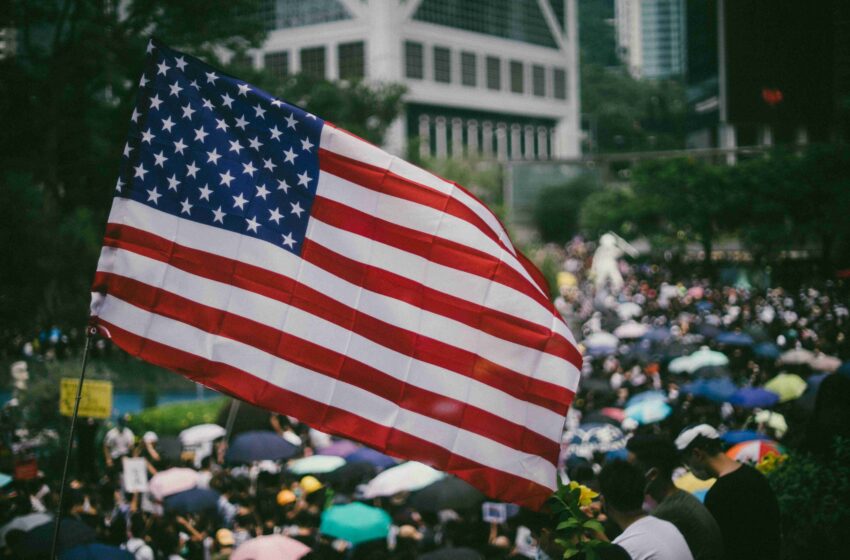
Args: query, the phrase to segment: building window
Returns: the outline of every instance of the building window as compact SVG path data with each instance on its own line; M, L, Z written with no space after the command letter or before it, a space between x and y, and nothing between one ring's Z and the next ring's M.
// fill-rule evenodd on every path
M553 73L554 91L554 97L558 99L566 99L567 82L566 75L566 70L562 68L555 68Z
M532 69L532 77L533 95L541 97L545 96L545 71L544 67L535 65Z
M405 45L405 74L407 78L420 79L424 78L423 44L406 40Z
M269 29L285 29L325 23L342 20L351 19L351 16L339 0L261 0L260 5L260 14Z
M510 61L510 79L511 91L515 93L524 93L524 87L523 64L518 61Z
M365 77L365 67L364 44L361 40L360 42L347 43L338 45L338 60L339 78L343 80L357 80Z
M300 70L303 74L319 78L325 78L325 46L320 47L306 48L301 50L300 54L301 60L301 66Z
M473 87L477 85L477 59L475 54L470 52L461 52L461 83L465 86L471 86Z
M488 89L497 90L501 90L501 63L500 58L488 56L486 62L487 85Z
M447 83L451 82L451 62L450 51L448 48L435 46L433 50L434 70L434 80L438 82Z
M289 74L289 53L285 51L280 52L274 52L265 54L264 59L265 71L275 77L282 78Z

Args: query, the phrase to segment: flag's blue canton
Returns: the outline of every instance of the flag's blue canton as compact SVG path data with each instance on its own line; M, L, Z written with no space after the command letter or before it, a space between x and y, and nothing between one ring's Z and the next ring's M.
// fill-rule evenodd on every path
M116 195L132 199L169 214L264 240L299 254L302 247L318 180L318 151L323 121L248 84L223 74L193 57L173 51L158 43L150 42L145 72L141 79L137 106L133 113Z

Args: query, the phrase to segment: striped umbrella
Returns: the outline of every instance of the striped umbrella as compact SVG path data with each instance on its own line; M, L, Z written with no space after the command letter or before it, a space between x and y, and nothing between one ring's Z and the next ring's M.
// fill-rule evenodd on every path
M754 440L737 444L726 451L727 456L740 462L756 464L765 456L769 454L774 454L778 456L784 454L784 448L775 442L767 440Z

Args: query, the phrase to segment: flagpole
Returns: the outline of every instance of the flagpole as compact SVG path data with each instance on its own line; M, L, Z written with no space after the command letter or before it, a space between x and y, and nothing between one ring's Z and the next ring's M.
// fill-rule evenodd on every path
M54 528L50 558L52 560L56 558L58 538L61 522L64 497L66 482L72 449L75 426L78 414L90 346L93 339L97 331L96 327L88 327L80 376L71 423L63 471L60 488L59 501L56 514L56 521Z

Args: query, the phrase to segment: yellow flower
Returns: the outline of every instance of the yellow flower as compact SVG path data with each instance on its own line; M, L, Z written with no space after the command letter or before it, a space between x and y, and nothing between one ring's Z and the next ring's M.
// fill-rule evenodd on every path
M766 455L760 460L756 466L757 469L764 474L768 474L774 470L787 459L787 455L778 455L771 453Z
M583 507L591 504L594 498L600 495L589 488L574 481L571 481L569 487L570 491L579 488L580 490L579 505Z

